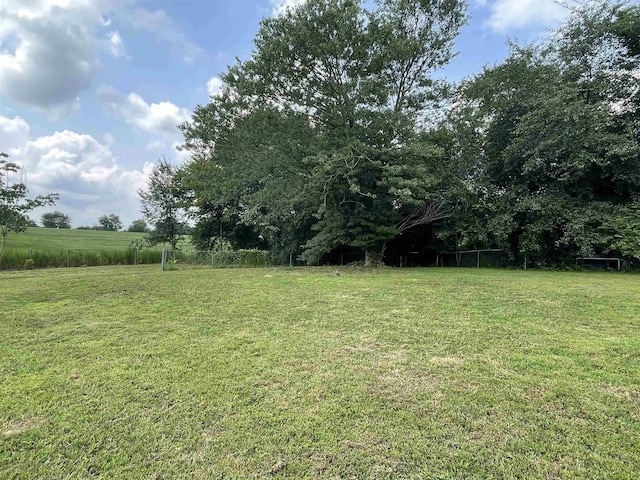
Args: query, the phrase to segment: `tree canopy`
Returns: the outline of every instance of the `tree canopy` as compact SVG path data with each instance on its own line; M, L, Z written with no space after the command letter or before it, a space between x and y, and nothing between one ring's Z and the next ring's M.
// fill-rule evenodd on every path
M48 228L60 228L67 229L71 228L71 221L70 217L62 212L58 211L54 211L52 212L48 212L41 215L41 223L43 227Z
M186 148L193 159L181 175L193 208L197 209L199 229L212 220L231 219L277 247L293 250L301 247L301 258L311 262L336 246L348 245L364 249L370 261L379 261L386 242L400 233L402 226L420 218L432 222L423 213L440 211L429 207L441 201L436 174L442 161L441 149L418 134L443 87L432 79L432 73L451 59L454 40L465 21L465 2L453 0L384 0L372 11L356 0L311 0L279 17L263 20L255 41L256 50L249 61L236 63L224 76L223 94L195 110L192 121L182 125Z
M130 225L127 230L127 231L132 232L144 233L148 232L148 227L146 221L143 219L135 219Z
M434 79L434 73L453 57L453 41L466 20L466 3L454 0L380 0L374 8L358 0L310 0L278 17L262 20L251 59L236 62L223 76L223 92L195 109L191 120L181 126L190 160L177 176L183 201L195 221L194 239L205 248L224 238L237 247L275 248L294 252L310 263L333 249L344 246L364 250L369 264L382 260L389 242L412 235L436 251L455 251L470 248L503 248L514 262L525 258L544 263L559 263L580 255L604 254L639 258L638 203L640 199L640 7L626 2L590 1L572 8L568 20L541 41L530 45L512 44L509 58L454 87Z
M28 213L38 207L54 204L58 198L58 194L40 195L33 198L28 198L28 192L23 169L20 165L7 161L8 155L0 151L0 260L9 232L23 232L33 221L28 217Z
M450 152L458 159L468 153L472 153L474 174L469 184L473 207L452 226L466 245L493 244L507 249L514 258L526 256L544 262L554 263L571 256L599 253L628 255L632 250L619 248L623 244L613 239L628 235L612 226L622 224L617 217L629 218L640 193L639 122L638 114L640 54L629 39L629 25L636 25L636 37L640 10L621 3L592 2L574 12L566 22L541 44L523 46L513 45L511 54L502 64L489 68L463 85L457 105L449 118Z
M115 214L110 214L106 215L101 215L98 220L99 225L102 230L111 231L118 231L122 229L122 222L119 216Z
M148 236L148 241L153 244L168 242L175 251L179 238L183 234L184 228L182 221L183 216L179 190L175 180L176 174L176 168L167 160L162 158L153 168L147 182L147 189L138 191L142 205L142 212L147 222L153 227Z

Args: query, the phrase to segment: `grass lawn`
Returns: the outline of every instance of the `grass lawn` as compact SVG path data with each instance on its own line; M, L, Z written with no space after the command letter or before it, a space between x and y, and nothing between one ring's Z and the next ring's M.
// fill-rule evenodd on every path
M640 276L620 274L448 269L382 269L378 271L342 269L342 276L333 277L333 269L185 269L161 273L157 266L93 268L0 273L0 468L3 478L304 478L638 478L640 470Z
M130 247L131 242L144 237L145 233L65 229L39 228L30 227L24 233L9 233L5 249L9 251L20 251L31 250L43 252L50 252L64 250L89 250L93 251L106 250L125 250Z

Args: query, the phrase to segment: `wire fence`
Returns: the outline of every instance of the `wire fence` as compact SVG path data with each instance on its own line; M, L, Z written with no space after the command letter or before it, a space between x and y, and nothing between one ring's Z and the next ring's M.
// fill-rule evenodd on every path
M156 249L96 250L76 250L68 249L64 250L41 251L35 250L10 250L3 252L0 262L0 270L21 270L51 268L66 268L96 266L123 265L162 264L164 250ZM295 254L289 252L252 250L222 251L167 250L165 259L168 264L207 265L217 267L258 267L281 266L295 266L304 264L296 260Z
M10 250L3 252L0 262L0 270L9 270L55 268L65 268L89 266L124 265L157 264L161 262L162 250L148 249L104 250L68 250L41 251L35 250Z
M277 266L288 266L303 265L297 261L294 254L289 252L257 250L215 251L209 251L167 250L166 255L166 260L169 264L208 265L216 267L242 267L249 268Z
M52 268L66 268L90 266L161 264L170 268L174 265L193 265L217 267L236 267L253 268L283 266L302 266L308 264L297 260L297 253L278 251L252 250L216 250L212 251L141 249L131 248L116 250L88 250L74 249L48 251L30 250L6 250L0 258L0 270L18 270ZM533 269L558 267L525 259L521 262L510 259L507 252L497 249L487 249L435 254L435 265L443 267L492 268L516 268ZM640 269L640 262L618 258L580 257L564 267L570 269L594 269L636 271ZM342 265L353 265L363 263L364 253L350 252L327 255L317 264ZM400 266L414 266L415 262L406 254L400 258ZM434 265L432 256L429 265ZM165 256L163 264L163 251Z
M437 265L444 267L459 267L482 268L505 268L510 265L509 258L506 252L500 249L485 249L483 250L472 250L456 252L451 252L439 254L437 260Z

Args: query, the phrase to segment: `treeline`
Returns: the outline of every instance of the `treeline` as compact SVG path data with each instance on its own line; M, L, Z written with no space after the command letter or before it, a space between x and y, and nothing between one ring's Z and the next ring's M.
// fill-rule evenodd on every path
M566 22L535 45L512 45L508 59L455 86L434 79L433 73L452 59L454 39L466 21L466 2L453 0L404 1L383 0L373 10L357 0L311 0L280 17L262 20L251 59L234 64L223 76L223 92L195 110L191 120L181 126L191 159L176 175L182 200L194 220L193 241L201 250L225 242L235 247L291 251L308 263L342 247L364 250L367 264L381 263L392 251L411 250L445 252L485 248L503 248L512 260L556 264L587 255L619 256L640 259L640 8L627 2L589 2L574 9Z

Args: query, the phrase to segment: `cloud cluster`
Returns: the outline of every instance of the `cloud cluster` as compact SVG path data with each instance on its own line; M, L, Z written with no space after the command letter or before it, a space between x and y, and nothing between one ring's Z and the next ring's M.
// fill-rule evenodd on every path
M149 32L188 62L206 55L204 50L192 41L188 37L162 9L152 12L135 6L142 0L0 0L0 96L40 109L57 117L78 109L80 94L90 88L100 65L96 55L101 48L115 57L127 57L125 42L120 32L111 27L113 17L129 25Z
M22 148L28 140L30 132L30 128L26 121L19 117L16 117L12 119L0 116L0 151L13 156L20 154Z
M479 6L489 6L491 12L486 24L492 31L503 33L511 29L519 29L531 26L542 27L550 27L562 20L570 13L568 8L553 0L496 0L489 4L486 1L478 2Z
M108 111L122 117L127 123L147 132L155 133L178 134L177 126L190 118L190 112L186 109L167 101L148 104L138 93L131 93L125 96L112 87L103 86L98 89L98 97Z
M0 80L0 94L21 103L56 112L63 113L76 108L78 95L90 86L98 67L94 54L95 43L91 30L87 25L100 19L99 13L88 3L71 0L66 1L58 0L25 2L21 0L4 0L0 5Z
M139 216L139 202L137 190L143 187L153 165L146 162L142 169L127 169L119 165L109 146L101 143L91 136L66 130L33 139L29 138L29 125L19 117L12 119L0 116L0 141L4 145L7 139L13 139L10 148L11 160L24 165L27 174L28 186L31 195L59 193L61 198L55 208L70 215L75 226L85 224L94 225L101 214L112 213L119 214L126 223ZM42 212L35 212L35 218Z

